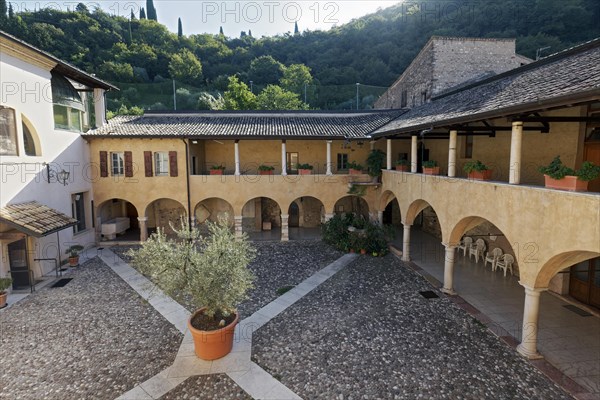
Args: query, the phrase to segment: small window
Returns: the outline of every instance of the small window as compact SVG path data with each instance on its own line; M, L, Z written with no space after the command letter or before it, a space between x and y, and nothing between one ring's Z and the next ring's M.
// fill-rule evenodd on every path
M165 176L169 174L169 158L167 152L154 152L155 176Z
M0 155L18 155L17 146L17 135L16 128L15 113L13 109L0 106Z
M473 136L471 135L466 135L464 141L464 147L463 158L467 158L468 159L472 158L473 154Z
M338 153L337 156L337 170L347 170L348 168L348 154Z
M298 170L298 164L299 154L296 152L288 152L287 154L286 152L286 157L287 171L290 172L297 172Z
M63 106L57 105L53 105L55 127L61 129L69 129L69 123L68 108Z
M70 108L69 111L70 114L69 127L70 130L78 131L82 131L82 112L76 109Z
M28 156L39 156L40 154L37 149L38 145L36 145L36 140L37 136L33 136L36 134L29 127L23 119L22 126L22 131L25 153ZM24 119L24 116L21 117Z
M112 175L115 176L119 176L124 175L124 153L111 153L111 167Z
M407 107L408 101L408 95L406 90L403 90L401 93L401 108L403 108Z
M73 226L73 231L75 234L83 231L86 229L86 225L84 193L78 193L72 195L72 214L73 218L77 220L77 224Z

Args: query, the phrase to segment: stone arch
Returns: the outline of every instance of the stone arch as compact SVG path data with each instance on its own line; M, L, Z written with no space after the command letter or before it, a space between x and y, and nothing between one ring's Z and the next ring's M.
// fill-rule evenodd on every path
M575 250L561 253L553 256L548 260L544 264L537 274L534 287L539 288L547 288L551 279L560 271L567 268L584 261L600 256L599 252L580 250Z
M147 225L148 229L159 228L163 228L165 233L170 234L174 233L171 225L176 228L180 226L180 222L181 218L185 218L187 214L185 206L176 200L168 198L162 198L154 200L147 205L145 209L145 215L147 218Z
M381 213L381 218L380 222L387 225L400 225L402 221L402 214L399 202L394 193L388 190L383 193L379 200L378 208Z
M282 218L281 219L282 210L279 202L269 197L259 196L247 200L241 210L242 222L242 230L245 232L259 232L263 230L271 230L275 228L281 228Z
M337 200L334 206L334 214L353 213L363 216L367 221L369 218L369 206L367 201L363 198L359 196L347 195Z
M221 218L226 218L229 226L234 226L234 209L231 203L219 197L211 197L202 200L197 203L194 209L194 214L197 224L202 224L207 221L216 222Z
M432 207L430 203L421 199L419 199L412 202L409 206L405 216L404 217L404 223L409 225L413 224L415 219L422 211L428 207Z
M323 202L318 198L311 196L301 196L291 202L288 208L288 221L289 227L310 228L318 227L323 222L325 215L325 207ZM294 220L296 216L294 212L294 207L297 207L298 215L297 213L298 223Z
M112 198L101 203L97 206L95 215L97 220L99 219L100 223L99 229L101 234L104 239L113 240L125 232L139 229L139 223L138 218L140 215L137 207L132 203L125 199L119 198Z
M390 202L396 198L395 194L391 191L389 190L385 190L387 191L383 192L379 199L378 209L379 211L383 211Z

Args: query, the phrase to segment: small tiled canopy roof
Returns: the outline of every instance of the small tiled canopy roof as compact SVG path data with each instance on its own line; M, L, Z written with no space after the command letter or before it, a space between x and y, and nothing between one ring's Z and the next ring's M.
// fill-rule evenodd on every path
M373 136L378 137L392 134L413 132L430 128L473 122L502 116L528 113L549 108L589 101L600 98L600 38L577 47L572 48L524 66L472 84L439 95L430 102L415 108L375 131Z
M0 221L14 227L18 230L34 237L42 237L77 224L77 220L70 217L54 209L50 208L35 201L31 202L8 205L0 209Z
M251 138L338 138L342 139L365 138L373 131L389 122L407 110L380 110L378 111L330 112L316 111L269 111L205 112L183 113L152 113L141 116L123 116L114 118L104 127L88 132L83 136L92 137L172 137L201 138L205 137L229 139Z

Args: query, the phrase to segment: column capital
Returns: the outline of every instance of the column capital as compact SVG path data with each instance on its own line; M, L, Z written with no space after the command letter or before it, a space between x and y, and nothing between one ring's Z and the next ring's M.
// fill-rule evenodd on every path
M333 141L331 140L326 140L327 145L328 144L332 144Z
M513 128L515 126L523 126L523 122L521 121L513 121L512 124Z
M458 247L458 243L446 243L442 242L442 244L447 250L451 249L452 250L456 249Z
M289 214L281 214L281 218L289 218Z
M148 218L149 217L137 217L137 220L140 222L147 222Z
M535 297L539 297L541 293L548 290L548 288L538 288L532 287L519 280L519 284L524 287L526 295L535 296Z
M405 228L409 228L413 225L412 224L404 223L406 222L401 222L404 228L407 229Z

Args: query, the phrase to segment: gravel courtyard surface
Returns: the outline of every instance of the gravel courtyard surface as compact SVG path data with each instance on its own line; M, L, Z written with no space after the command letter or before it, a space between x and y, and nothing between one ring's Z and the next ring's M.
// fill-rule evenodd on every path
M113 399L156 374L172 364L183 336L99 259L94 258L65 276L74 279L62 288L44 288L0 313L0 355L2 362L0 373L0 399Z
M183 399L190 400L251 400L253 399L230 378L224 374L216 374L212 375L208 375L191 377L163 396L160 400L179 400Z
M483 399L571 399L568 395L465 312L442 295L435 299L425 299L419 292L433 289L424 279L406 268L392 255L383 258L361 257L256 332L253 338L253 360L267 370L300 396L307 399Z
M257 249L257 254L255 259L249 266L255 275L254 288L248 294L249 298L240 304L238 308L242 319L249 316L256 311L280 296L276 291L286 286L293 286L298 284L343 255L344 254L319 241L292 241L288 242L253 242L253 246ZM110 249L125 261L129 262L130 258L124 254L131 248L139 248L139 246L115 246ZM183 304L188 310L193 311L193 307Z

